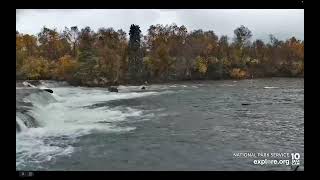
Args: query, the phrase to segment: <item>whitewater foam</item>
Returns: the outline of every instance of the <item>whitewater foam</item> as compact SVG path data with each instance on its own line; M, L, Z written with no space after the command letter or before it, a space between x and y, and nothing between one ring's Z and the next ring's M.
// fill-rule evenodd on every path
M231 87L236 85L234 84L223 84L219 86L227 87Z
M22 84L27 87L37 88L37 87L28 82L24 81Z
M40 80L40 85L37 87L42 88L51 88L60 87L69 86L69 84L65 81L53 81L47 80L43 81L45 80Z
M20 131L24 131L27 130L27 127L21 119L20 117L16 116L16 123L18 124Z
M275 87L271 86L271 87L266 86L266 87L263 88L266 89L275 89L280 87Z
M142 110L126 107L118 107L110 109L109 107L87 108L86 106L95 104L101 102L120 99L128 99L159 94L158 92L128 92L112 93L102 88L66 87L55 87L52 94L42 92L32 94L23 99L24 101L32 103L33 107L28 112L37 122L39 126L31 128L24 126L22 119L17 116L16 121L23 130L16 134L16 163L17 169L22 168L25 163L40 163L53 160L56 156L67 155L74 151L73 143L77 142L79 137L94 132L109 133L126 132L135 130L135 127L127 126L119 126L119 122L125 121L134 117L139 120L146 120L152 118L153 114L144 113ZM60 139L64 136L64 140ZM107 123L100 123L102 122L109 122Z

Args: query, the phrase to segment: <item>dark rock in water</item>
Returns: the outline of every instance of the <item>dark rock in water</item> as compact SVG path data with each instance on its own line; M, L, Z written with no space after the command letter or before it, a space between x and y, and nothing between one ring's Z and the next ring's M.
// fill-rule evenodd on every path
M118 92L118 89L115 87L110 87L109 86L108 91L113 92Z
M113 122L105 121L99 121L96 123L111 123Z
M144 90L146 89L144 85L141 89Z
M251 105L248 103L242 103L242 105Z
M49 89L42 89L50 93L53 93L53 90Z

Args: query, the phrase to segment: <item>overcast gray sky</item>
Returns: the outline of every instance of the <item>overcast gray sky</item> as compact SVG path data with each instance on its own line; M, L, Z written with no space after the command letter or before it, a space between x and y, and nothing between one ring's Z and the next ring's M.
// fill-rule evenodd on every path
M161 24L165 25L175 23L179 26L184 25L187 27L188 31L197 29L212 30L218 35L227 35L233 38L233 30L240 25L246 25L253 33L253 39L259 38L264 40L268 40L268 35L273 34L278 38L282 40L294 36L300 39L304 39L304 9L254 9L249 10L241 9L109 9L89 9L69 10L65 9L53 10L38 9L34 10L16 10L16 28L20 33L37 34L43 26L50 28L57 28L59 32L65 27L78 26L80 29L86 26L90 26L94 31L101 27L113 27L115 30L122 29L128 33L131 24L138 24L141 28L143 34L145 35L150 25Z

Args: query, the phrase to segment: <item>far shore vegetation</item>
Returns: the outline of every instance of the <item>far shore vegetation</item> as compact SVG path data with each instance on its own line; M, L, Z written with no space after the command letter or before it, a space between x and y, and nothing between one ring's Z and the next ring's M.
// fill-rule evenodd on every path
M100 28L95 32L89 26L79 30L77 26L66 28L60 32L54 29L43 27L37 36L16 32L16 79L21 80L40 80L38 79L68 81L71 85L94 86L106 86L124 84L140 84L145 82L154 83L187 80L203 80L236 79L273 77L304 77L304 41L292 37L284 41L278 39L271 34L268 43L258 39L252 40L252 33L246 26L241 26L235 29L233 37L222 36L218 37L214 31L208 31L198 30L188 31L185 26L169 25L151 25L146 35L142 35L139 26L132 24L128 35L121 29L116 31L112 28Z

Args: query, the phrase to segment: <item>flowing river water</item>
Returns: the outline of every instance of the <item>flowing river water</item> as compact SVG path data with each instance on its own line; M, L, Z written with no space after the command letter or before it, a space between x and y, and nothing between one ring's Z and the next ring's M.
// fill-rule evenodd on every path
M110 92L105 88L72 87L65 83L50 81L42 81L35 87L28 87L17 83L16 90L16 170L174 170L291 170L289 165L258 165L253 163L254 158L246 157L236 157L235 153L243 152L254 153L300 153L300 164L303 168L304 150L304 79L292 78L271 78L270 79L207 81L170 83L171 84L149 85L145 90L141 90L139 86L119 86L119 93ZM49 88L53 90L52 94L37 88Z

